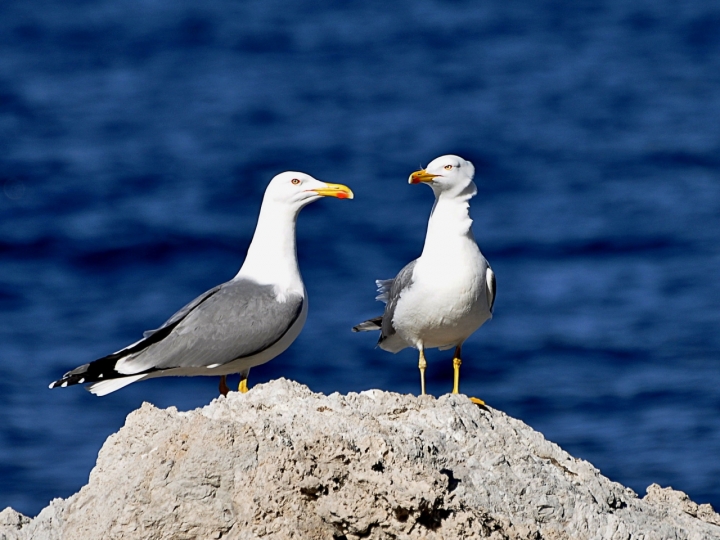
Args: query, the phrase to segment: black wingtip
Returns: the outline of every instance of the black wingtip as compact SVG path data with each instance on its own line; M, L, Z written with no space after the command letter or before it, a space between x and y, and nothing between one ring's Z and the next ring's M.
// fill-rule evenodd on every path
M363 322L351 328L353 332L372 331L380 330L382 325L382 316L381 316Z
M59 387L65 387L92 381L88 380L88 371L92 364L84 364L64 374L62 378L51 383L48 387L51 389Z
M79 384L83 384L99 382L105 380L123 377L124 375L119 373L114 369L117 362L115 355L111 355L78 367L64 374L62 378L53 382L49 386L50 389L61 387L62 388Z
M77 375L66 376L62 378L51 383L49 386L50 389L61 387L65 387L74 385L78 384L82 384L91 381L86 381L84 377Z

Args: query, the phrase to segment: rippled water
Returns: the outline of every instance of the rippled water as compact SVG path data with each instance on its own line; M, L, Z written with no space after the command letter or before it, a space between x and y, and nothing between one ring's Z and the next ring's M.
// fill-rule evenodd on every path
M391 277L420 251L433 196L427 187L407 185L407 174L440 154L457 153L475 162L479 192L472 204L475 235L499 278L495 317L464 346L463 390L522 420L640 494L652 481L684 490L695 500L720 506L720 247L720 12L709 2L492 2L365 2L339 8L334 3L222 2L90 0L69 2L4 0L0 10L0 504L34 515L53 497L67 497L85 484L100 445L142 401L185 409L206 405L217 393L217 378L154 379L99 399L78 388L48 391L47 384L68 369L128 345L205 289L232 277L243 261L265 185L275 173L292 168L353 187L354 201L323 200L302 211L298 230L300 264L310 297L310 314L303 334L285 354L251 373L252 385L284 375L325 393L379 388L401 392L419 391L415 352L392 355L374 347L375 335L350 333L350 326L382 311L374 299L374 279ZM428 387L436 395L451 389L452 369L449 354L431 350Z

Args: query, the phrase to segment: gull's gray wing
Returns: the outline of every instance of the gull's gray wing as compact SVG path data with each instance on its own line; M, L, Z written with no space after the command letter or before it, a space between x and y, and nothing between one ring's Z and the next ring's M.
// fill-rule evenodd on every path
M413 272L417 260L414 260L404 267L395 278L386 280L376 280L376 284L378 288L378 294L375 299L386 303L385 311L383 315L363 322L351 328L355 332L381 330L381 335L378 342L379 343L396 332L392 324L392 320L397 303L401 292L411 285Z
M375 299L383 302L387 304L391 288L395 280L395 278L391 279L385 280L376 280L376 285L378 288L377 290L378 294Z
M205 367L225 364L236 359L254 355L276 343L290 328L300 315L304 301L302 296L287 296L283 302L277 300L273 286L259 284L251 280L241 279L225 283L203 295L175 314L166 324L143 340L152 342L140 351L131 353L117 362L116 370L123 374L133 374L153 370L194 367Z
M173 315L161 326L156 329L146 331L142 334L144 338L148 338L159 331L175 324L185 317L192 310L205 300L217 292L224 285L222 284L207 291L179 310Z
M414 268L418 259L411 262L404 267L393 280L386 280L378 283L380 295L377 298L386 300L386 305L384 313L382 317L381 332L379 343L396 333L392 323L396 306L402 292L412 285Z

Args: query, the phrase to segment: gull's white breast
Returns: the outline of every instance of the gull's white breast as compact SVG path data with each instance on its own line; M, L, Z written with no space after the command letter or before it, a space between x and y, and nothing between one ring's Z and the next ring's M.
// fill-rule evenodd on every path
M400 295L393 319L393 325L398 335L410 346L416 347L420 345L426 348L447 348L460 344L491 317L486 291L487 262L472 239L467 237L458 245L449 245L440 252L423 254L418 260L414 270L412 285Z

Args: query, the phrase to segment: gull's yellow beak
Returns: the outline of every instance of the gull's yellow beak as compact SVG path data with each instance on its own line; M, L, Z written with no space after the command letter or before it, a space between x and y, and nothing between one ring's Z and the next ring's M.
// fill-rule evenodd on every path
M354 199L354 194L347 186L339 184L326 183L324 187L310 190L322 196L335 197L341 199Z
M413 172L409 177L409 183L412 184L425 183L430 182L436 177L441 176L434 174L428 172L424 169L417 171Z

